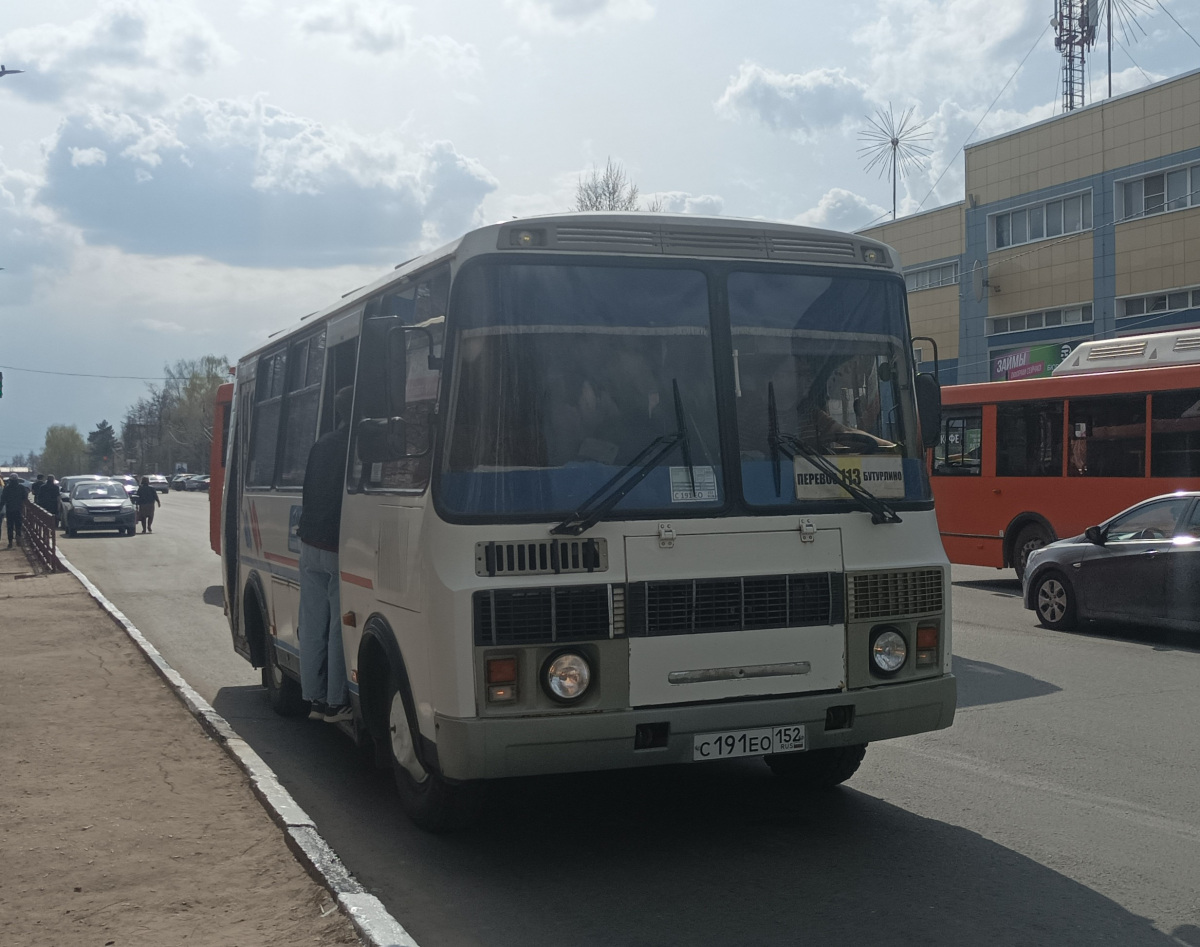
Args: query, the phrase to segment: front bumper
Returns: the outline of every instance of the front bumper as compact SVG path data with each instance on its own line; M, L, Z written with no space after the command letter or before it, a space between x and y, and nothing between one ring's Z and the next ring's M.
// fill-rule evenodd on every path
M83 513L73 510L66 515L67 526L69 530L83 531L94 530L122 530L134 528L136 521L136 511L108 513Z
M601 770L691 762L694 734L800 723L806 725L809 750L867 743L950 727L956 708L956 680L951 673L941 677L845 692L826 693L741 702L659 707L620 711L513 718L456 718L436 716L437 763L444 776L463 780ZM669 735L664 747L634 749L635 728L643 724L667 725ZM854 708L852 726L825 731L827 709L849 706Z

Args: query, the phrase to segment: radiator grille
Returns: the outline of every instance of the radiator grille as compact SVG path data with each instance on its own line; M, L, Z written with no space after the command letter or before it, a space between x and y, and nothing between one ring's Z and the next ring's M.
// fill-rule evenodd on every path
M940 568L850 575L848 579L848 609L851 621L939 612L943 610L943 574Z
M627 627L630 635L655 636L838 624L844 620L841 574L835 573L806 574L634 583L627 586Z
M475 641L477 645L502 645L547 644L608 638L611 634L609 585L590 585L547 588L476 591L473 596Z
M527 542L478 542L475 548L475 571L478 576L522 575L603 572L608 571L608 552L606 539L558 539Z

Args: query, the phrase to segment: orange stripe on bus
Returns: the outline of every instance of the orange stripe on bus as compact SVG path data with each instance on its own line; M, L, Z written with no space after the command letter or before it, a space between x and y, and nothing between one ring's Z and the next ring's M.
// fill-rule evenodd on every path
M276 562L298 568L299 566L299 559L282 556L269 552L264 552L264 556L267 560Z
M343 581L368 589L373 589L373 583L371 579L342 571L340 575Z

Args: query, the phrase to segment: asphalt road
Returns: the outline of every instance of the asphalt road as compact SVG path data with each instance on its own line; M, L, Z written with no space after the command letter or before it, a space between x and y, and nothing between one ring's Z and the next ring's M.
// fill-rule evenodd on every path
M870 747L861 770L844 788L826 794L798 795L753 759L656 770L503 781L491 787L484 823L463 835L433 838L414 829L398 810L388 774L369 769L349 740L324 723L278 719L269 709L256 672L233 652L220 604L218 559L208 547L206 495L172 493L164 497L152 535L86 534L60 541L63 552L92 579L270 764L359 880L377 894L423 947L535 945L891 945L1200 945L1200 639L1108 627L1056 634L1037 627L1010 572L954 567L955 666L961 703L953 729Z

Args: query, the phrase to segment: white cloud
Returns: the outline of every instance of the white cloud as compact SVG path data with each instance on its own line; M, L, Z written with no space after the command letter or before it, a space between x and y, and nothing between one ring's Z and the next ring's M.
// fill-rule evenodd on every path
M816 206L796 216L793 222L804 225L841 231L852 231L864 228L888 212L864 197L842 188L833 188L821 197Z
M644 196L643 203L648 204L658 200L664 212L714 216L722 214L724 207L724 199L716 194L694 195L686 192L673 191L669 192L658 192Z
M80 228L89 243L113 245L131 253L204 256L236 265L257 266L303 265L323 266L394 259L398 251L448 239L475 220L482 200L498 183L480 163L458 153L448 141L413 147L389 137L360 135L289 113L257 99L211 101L191 96L155 116L95 108L67 116L47 154L46 181L38 197L65 222ZM79 163L76 155L105 152L108 161Z
M575 33L627 21L648 21L656 15L654 5L648 0L506 0L506 4L517 12L520 19L528 28L538 31L566 33Z
M325 3L302 8L293 15L298 30L305 35L315 37L332 37L345 45L350 51L375 55L403 52L409 41L411 8L376 0L331 0Z
M868 107L866 85L847 75L843 69L817 69L803 74L783 74L752 63L745 63L731 80L716 104L717 113L728 118L757 120L773 130L790 135L800 140L812 140L819 132L838 127L862 114Z
M28 80L8 87L15 94L34 102L87 102L145 106L164 101L170 89L184 78L199 76L236 57L232 49L221 39L211 25L183 3L167 5L143 0L104 0L93 15L64 26L50 23L9 32L5 37L6 47L21 49Z
M98 164L107 164L107 156L105 151L99 148L87 148L85 149L73 148L70 151L72 167L85 167Z

